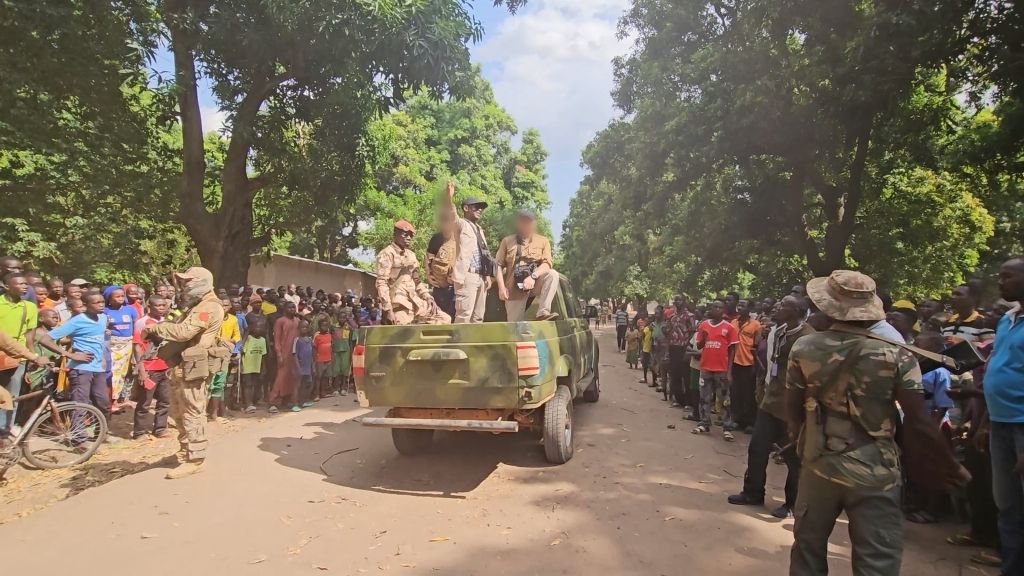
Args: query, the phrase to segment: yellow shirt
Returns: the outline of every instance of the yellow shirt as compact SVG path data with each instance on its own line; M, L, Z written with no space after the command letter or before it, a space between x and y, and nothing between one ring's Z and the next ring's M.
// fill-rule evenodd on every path
M266 301L261 302L261 312L265 315L269 315L277 312L277 306Z
M653 329L649 326L643 327L642 336L642 352L646 353L650 353L652 351Z
M237 343L241 338L237 317L232 312L225 315L221 328L220 337L233 343Z

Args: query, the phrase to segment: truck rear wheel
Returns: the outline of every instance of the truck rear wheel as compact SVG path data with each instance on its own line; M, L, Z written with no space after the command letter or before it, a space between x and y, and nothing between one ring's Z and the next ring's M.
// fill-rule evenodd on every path
M594 371L594 375L590 385L583 393L583 398L586 402L595 403L599 401L600 395L600 386L598 369L595 365Z
M392 433L394 446L400 454L410 456L420 454L429 449L432 443L434 432L433 430L410 429L393 428Z
M545 405L544 414L544 426L543 439L546 459L551 463L562 464L570 460L573 455L573 408L572 393L566 385L560 385L552 399Z

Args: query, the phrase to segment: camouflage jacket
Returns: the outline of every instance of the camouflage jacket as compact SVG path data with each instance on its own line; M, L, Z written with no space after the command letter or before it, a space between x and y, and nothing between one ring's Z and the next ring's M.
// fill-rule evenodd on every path
M804 428L803 434L815 434L821 438L819 458L804 462L805 468L831 481L848 486L884 489L900 484L899 460L894 435L899 416L895 402L897 390L923 391L918 363L910 353L896 346L862 336L831 331L805 335L794 343L790 353L786 381L787 390L804 390L805 398L813 398L820 407L820 425L817 431Z
M387 311L397 308L416 312L426 308L425 301L431 298L428 286L420 280L419 262L414 252L410 249L402 249L393 243L380 251L377 256L376 281L377 294L382 310Z

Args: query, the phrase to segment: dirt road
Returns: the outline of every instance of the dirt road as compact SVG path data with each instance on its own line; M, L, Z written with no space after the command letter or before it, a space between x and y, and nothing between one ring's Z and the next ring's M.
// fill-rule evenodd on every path
M576 405L577 452L570 464L550 467L531 436L440 435L431 457L405 458L394 452L388 432L362 428L353 418L366 414L346 397L297 414L284 414L216 439L206 472L177 482L162 479L166 470L156 466L89 490L32 515L0 526L5 573L20 574L290 575L294 574L525 575L587 574L618 575L735 574L781 575L787 572L793 520L775 521L765 509L729 507L724 497L739 487L744 469L746 436L729 445L718 436L693 437L677 409L671 409L624 367L623 357L614 352L614 334L602 335L602 402ZM953 549L941 540L955 526L909 527L904 575L990 574L967 563L968 550ZM834 574L850 573L847 531L841 522L833 536L832 563ZM785 469L771 464L768 492L778 497Z

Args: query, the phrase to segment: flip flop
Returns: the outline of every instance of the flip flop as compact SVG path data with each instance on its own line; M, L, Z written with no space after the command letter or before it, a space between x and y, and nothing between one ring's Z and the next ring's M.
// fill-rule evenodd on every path
M968 534L957 534L946 538L947 543L955 546L972 547L977 547L984 546L984 544L976 540Z

